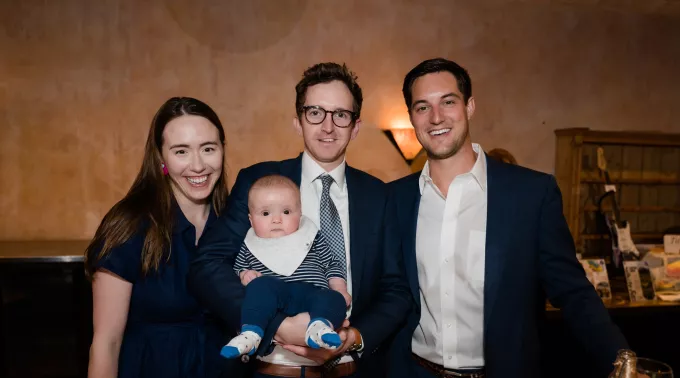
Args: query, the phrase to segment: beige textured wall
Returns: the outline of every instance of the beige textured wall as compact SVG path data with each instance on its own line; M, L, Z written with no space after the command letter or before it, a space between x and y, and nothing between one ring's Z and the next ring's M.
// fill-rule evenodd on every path
M576 5L553 5L523 1L383 0L360 1L320 0L173 0L159 1L113 0L3 0L0 9L0 239L46 239L89 238L107 209L125 193L138 169L147 128L155 109L170 95L194 96L212 104L222 119L228 135L227 160L232 182L238 169L259 161L293 156L301 150L301 141L292 130L294 86L304 69L317 61L344 61L358 73L365 94L364 127L350 148L349 163L389 181L408 173L406 165L379 130L406 115L400 91L403 75L422 59L438 56L453 58L470 70L478 109L471 135L486 148L503 147L514 153L521 164L550 173L554 158L554 129L568 127L607 129L680 131L680 76L680 22L676 19Z

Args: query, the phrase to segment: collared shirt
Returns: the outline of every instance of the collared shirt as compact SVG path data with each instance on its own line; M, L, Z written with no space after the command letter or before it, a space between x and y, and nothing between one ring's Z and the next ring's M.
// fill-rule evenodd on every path
M347 266L347 289L349 294L352 295L351 272L351 267L349 243L349 201L345 175L346 163L344 159L340 165L328 173L314 160L304 151L302 158L302 172L300 186L302 206L302 213L316 224L320 230L320 202L323 186L322 182L318 177L326 172L334 179L334 183L330 187L329 194L338 212L342 226L345 245L345 251ZM351 313L351 306L348 315Z
M483 339L484 278L487 211L487 176L486 159L482 148L477 144L472 144L477 157L475 163L469 172L456 176L449 186L446 198L430 177L429 162L426 163L419 179L421 197L418 214L416 241L416 251L421 307L421 320L412 338L413 352L424 359L451 369L457 369L484 366Z
M352 286L349 236L349 199L345 176L346 163L344 159L340 165L328 173L305 151L302 156L302 172L300 185L302 208L302 214L311 219L320 229L320 202L323 186L321 180L317 179L320 175L327 173L334 178L334 182L329 189L329 194L336 207L342 225L345 244L347 275L347 292L352 295ZM320 365L315 362L296 355L277 345L271 354L258 358L264 361L276 364L298 366L302 365L311 366ZM345 363L353 360L351 356L345 355L341 358L340 363ZM350 306L347 315L349 317L352 307Z

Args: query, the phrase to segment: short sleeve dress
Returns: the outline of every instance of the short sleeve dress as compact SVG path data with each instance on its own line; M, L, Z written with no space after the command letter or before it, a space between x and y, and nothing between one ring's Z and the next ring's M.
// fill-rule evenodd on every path
M144 276L141 271L141 255L144 233L140 232L127 242L111 251L107 256L96 263L96 267L110 271L133 284L127 322L119 357L119 377L128 378L162 377L167 378L203 378L218 375L213 366L206 366L206 354L209 360L216 361L213 356L219 356L219 346L205 341L221 339L205 333L214 331L213 327L206 327L204 311L187 289L186 280L191 257L195 249L195 229L176 204L175 223L173 231L170 257L168 261L163 260L158 272L151 272ZM211 211L206 228L216 219L215 213Z

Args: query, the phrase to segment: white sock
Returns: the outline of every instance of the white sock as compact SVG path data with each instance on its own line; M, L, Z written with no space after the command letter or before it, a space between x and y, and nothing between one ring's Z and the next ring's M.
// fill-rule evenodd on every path
M317 349L321 347L325 349L334 350L342 344L340 337L331 327L329 322L323 319L319 319L311 322L308 327L305 336L307 345Z
M246 354L251 354L251 352L257 349L261 341L261 337L253 331L246 331L231 339L229 343L222 348L221 355L227 358L232 358Z

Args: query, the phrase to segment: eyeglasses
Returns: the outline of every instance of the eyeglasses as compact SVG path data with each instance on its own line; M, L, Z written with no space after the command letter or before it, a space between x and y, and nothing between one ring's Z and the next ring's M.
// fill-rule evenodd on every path
M338 127L343 128L349 127L352 122L354 121L356 116L354 112L348 110L340 109L332 111L327 110L319 106L313 105L308 106L303 106L302 109L308 122L315 125L320 124L325 120L327 113L331 113L333 124Z

